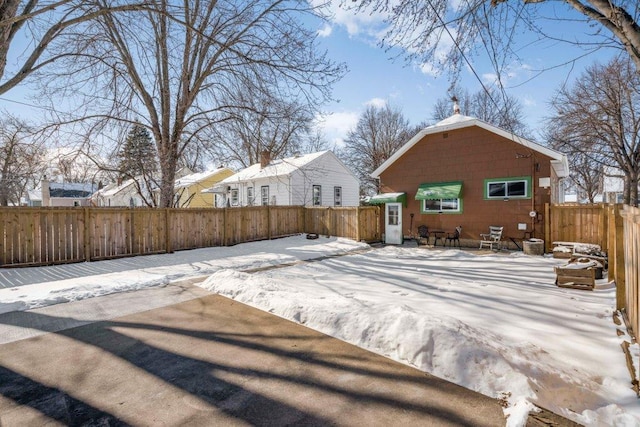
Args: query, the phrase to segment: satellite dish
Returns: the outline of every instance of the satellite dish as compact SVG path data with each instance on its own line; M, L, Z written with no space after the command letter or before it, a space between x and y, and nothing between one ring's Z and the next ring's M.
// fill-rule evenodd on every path
M529 216L532 218L535 218L537 216L537 212L534 210L533 210L529 212Z

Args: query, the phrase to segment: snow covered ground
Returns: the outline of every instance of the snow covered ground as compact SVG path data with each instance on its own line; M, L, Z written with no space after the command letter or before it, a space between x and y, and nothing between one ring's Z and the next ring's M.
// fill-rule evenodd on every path
M245 244L219 250L202 262L162 268L153 268L0 290L0 312L33 307L165 284L172 280L204 275L211 276L201 283L203 287L416 367L474 390L507 401L508 425L523 425L534 403L588 426L640 426L640 405L631 387L629 374L620 344L626 336L618 337L613 319L616 290L603 279L593 292L556 288L553 267L562 263L557 259L513 253L485 253L454 250L427 250L415 247L384 247L308 263L297 261L370 248L364 244L336 238L312 240L296 237ZM245 272L284 263L295 264L284 268ZM640 357L637 344L632 347L634 361Z

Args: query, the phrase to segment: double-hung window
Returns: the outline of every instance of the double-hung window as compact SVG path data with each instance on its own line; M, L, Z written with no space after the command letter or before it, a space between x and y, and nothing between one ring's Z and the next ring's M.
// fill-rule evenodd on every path
M487 179L485 181L485 199L505 199L516 198L525 199L531 197L531 177L517 177L515 178Z
M231 189L231 205L234 206L238 206L239 199L238 196L238 190L237 188L235 189Z
M269 203L269 186L262 186L261 189L261 203L263 206L267 206Z
M321 191L321 186L319 185L313 185L312 188L312 205L314 206L318 206L322 204Z
M254 203L254 188L252 187L247 187L247 206L252 206Z
M342 187L338 186L335 186L334 189L334 206L342 206Z
M462 213L462 198L461 200L462 184L461 180L454 182L423 183L419 186L416 194L415 199L421 201L421 213Z

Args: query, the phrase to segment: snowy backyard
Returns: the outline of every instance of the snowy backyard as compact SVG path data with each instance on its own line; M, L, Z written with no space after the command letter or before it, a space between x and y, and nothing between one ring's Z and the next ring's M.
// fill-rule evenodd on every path
M113 293L165 285L174 280L196 277L207 277L199 286L277 315L410 365L489 396L504 400L508 425L523 425L534 403L582 424L592 426L640 426L640 410L621 347L626 335L619 337L615 329L624 330L614 323L615 287L600 279L593 292L555 287L553 267L564 262L554 258L503 252L499 253L444 249L427 249L414 246L374 247L344 239L322 237L317 240L295 237L209 249L209 258L202 262L151 268L0 289L0 312L22 310ZM639 356L638 345L632 345L631 350L636 363Z

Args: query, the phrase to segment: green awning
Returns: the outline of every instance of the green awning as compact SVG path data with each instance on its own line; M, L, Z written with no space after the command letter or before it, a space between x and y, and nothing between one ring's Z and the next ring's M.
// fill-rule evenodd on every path
M417 200L426 200L449 199L455 199L460 197L462 186L462 181L457 181L455 182L431 183L421 184L418 188L415 198Z
M370 197L369 204L373 204L375 205L379 204L394 203L403 203L406 207L406 193L402 192L398 192L394 193L383 193Z

